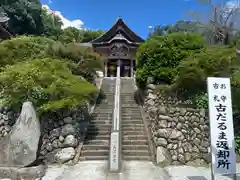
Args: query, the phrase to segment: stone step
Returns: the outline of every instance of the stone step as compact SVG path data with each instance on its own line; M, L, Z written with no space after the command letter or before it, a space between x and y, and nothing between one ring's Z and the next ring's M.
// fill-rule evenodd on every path
M89 145L104 145L109 146L109 140L102 140L98 139L95 139L91 140L86 140L84 143L84 144Z
M88 129L89 130L95 130L93 129L102 130L108 130L112 128L112 126L110 123L109 125L107 124L103 126L102 124L98 125L100 124L89 124Z
M94 131L98 132L105 131L111 131L112 127L113 126L103 126L105 127L101 126L90 125L89 127L88 125L88 131Z
M94 161L97 160L95 161L100 160L108 160L108 155L106 156L84 156L80 157L80 161Z
M89 131L88 130L87 135L91 135L93 136L96 135L94 136L101 135L109 135L109 137L111 133L111 129L107 130L103 130L95 131Z
M143 124L142 120L139 120L140 118L138 120L132 119L122 119L122 123L128 124L132 123L130 124Z
M122 120L121 127L123 128L127 127L134 128L142 128L140 127L144 128L144 126L141 122L141 124L132 124L124 123Z
M130 117L135 116L140 116L141 118L141 113L139 112L121 112L121 116L132 116Z
M122 145L122 150L149 150L149 146L147 145Z
M123 131L122 134L123 136L132 135L141 135L145 134L145 132L143 128L142 130L136 131Z
M152 160L150 156L131 156L123 155L123 160L130 161L138 160L139 161L151 161Z
M148 141L146 140L128 140L124 139L123 141L122 139L122 145L148 145Z
M121 103L121 108L139 108L139 106L137 105L135 105L135 103L131 105L127 104L125 104Z
M122 128L122 132L145 132L145 128L141 126L141 127L126 126L125 126L124 127L120 127Z
M108 156L109 154L109 150L108 149L104 150L105 149L101 150L97 150L85 149L87 150L82 150L81 153L82 156Z
M85 141L91 141L92 139L97 140L110 140L110 135L101 135L99 134L95 136L92 134L88 134L87 132L87 135L85 139Z
M148 140L146 135L145 134L143 135L123 135L122 140L135 140L133 141L138 140Z
M91 125L103 125L103 126L107 125L111 125L112 123L111 119L96 119L90 122Z
M99 111L94 111L94 114L97 115L104 115L109 116L113 114L113 110L97 110Z
M82 151L83 150L109 150L109 146L98 144L94 145L92 144L88 145L90 144L87 144L83 145Z
M126 106L122 107L121 108L122 111L127 110L136 111L140 111L140 110L139 106L135 105L131 105L133 106L125 107ZM132 107L135 106L137 107ZM123 105L124 105L124 104L123 103Z
M122 153L124 156L148 156L146 157L150 156L149 151L147 150L123 150Z
M111 119L113 116L113 114L95 114L93 115L92 116L92 117L102 119Z

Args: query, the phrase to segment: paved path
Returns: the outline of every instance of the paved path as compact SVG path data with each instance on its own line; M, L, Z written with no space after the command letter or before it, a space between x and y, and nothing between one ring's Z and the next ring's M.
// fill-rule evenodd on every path
M42 180L167 180L169 179L167 174L165 173L163 169L154 166L153 163L149 162L134 162L132 161L123 163L123 168L121 173L117 174L113 174L107 173L107 162L105 161L83 161L74 166L68 166L64 165L60 166L51 166L49 167L45 176Z
M156 167L153 163L144 161L143 162L139 161L124 162L123 167L121 173L116 174L112 174L107 172L107 161L85 161L81 162L74 166L61 165L63 166L51 166L49 167L45 176L42 180L211 180L210 168L197 167L199 168L194 167L184 166L171 166L164 168ZM217 180L230 180L229 178L225 177L217 177ZM238 164L237 172L240 173L240 164Z

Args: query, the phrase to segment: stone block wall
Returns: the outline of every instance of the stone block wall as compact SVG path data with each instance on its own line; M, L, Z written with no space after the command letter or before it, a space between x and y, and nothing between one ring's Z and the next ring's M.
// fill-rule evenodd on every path
M86 113L84 113L83 109L77 109L75 110L63 110L56 113L46 114L41 117L42 134L41 145L39 155L39 159L44 161L46 164L58 162L63 163L67 161L72 159L75 155L75 148L78 146L79 142L83 140L83 135L90 116Z
M91 117L86 109L80 108L82 109L68 110L63 110L53 113L48 113L44 114L40 117L41 127L41 137L40 141L39 146L38 160L42 161L47 164L56 163L64 163L74 158L76 153L75 149L78 145L80 141L83 141L83 135L89 121ZM6 108L0 108L0 140L9 134L19 115L19 114L10 109Z
M203 109L198 109L178 107L178 101L176 101L176 104L170 104L174 102L172 100L170 103L168 99L163 100L163 96L160 96L153 91L154 85L151 85L147 91L145 96L144 103L144 109L148 114L150 119L149 121L150 127L149 127L152 134L152 139L156 148L157 163L164 165L204 165L208 164L210 160L209 147L210 143L209 132L209 121L207 117L207 112Z

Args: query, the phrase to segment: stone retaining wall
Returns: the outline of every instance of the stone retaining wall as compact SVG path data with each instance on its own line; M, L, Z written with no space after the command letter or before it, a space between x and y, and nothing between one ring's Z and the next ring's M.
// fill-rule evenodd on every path
M210 160L210 155L208 151L209 143L210 142L209 135L209 122L207 116L207 114L204 109L182 108L178 107L178 103L171 106L169 103L164 104L167 100L163 100L161 95L154 94L154 85L150 85L146 93L144 101L144 107L145 111L149 114L150 120L150 129L152 133L152 139L155 145L156 149L157 163L164 165L179 165L183 164L190 165L206 165Z
M39 146L38 157L37 161L42 161L46 164L57 163L61 164L69 161L73 159L77 153L76 149L80 142L84 141L85 137L85 133L87 129L88 124L92 117L91 118L91 114L95 105L87 103L85 107L78 108L73 110L67 109L63 109L53 113L49 113L42 114L40 118L41 130L41 136ZM15 123L20 113L16 113L12 110L7 108L0 108L0 140L4 138L11 131L12 127ZM100 89L101 83L101 79L97 79L96 84L97 88Z
M84 113L83 109L79 109L75 110L63 110L56 113L48 114L42 117L41 119L42 131L41 129L42 135L42 139L39 156L39 159L43 160L47 164L56 162L63 163L67 161L72 159L75 155L75 149L78 145L82 135L84 132L84 126L87 122L87 113Z

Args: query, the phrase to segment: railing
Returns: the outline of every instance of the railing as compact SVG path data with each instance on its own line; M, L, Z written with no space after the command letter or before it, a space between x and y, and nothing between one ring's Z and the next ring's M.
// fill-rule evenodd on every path
M120 122L120 99L120 86L121 80L119 76L116 79L115 93L114 102L113 120L110 143L110 147L109 164L109 171L112 172L119 172L121 168L121 141Z

